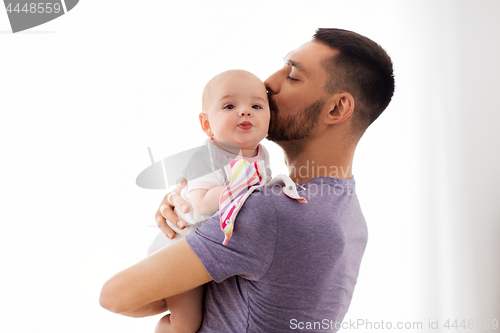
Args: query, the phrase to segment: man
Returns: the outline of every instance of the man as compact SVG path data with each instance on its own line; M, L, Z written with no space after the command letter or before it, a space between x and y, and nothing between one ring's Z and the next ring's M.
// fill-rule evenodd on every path
M309 201L303 205L272 188L264 188L254 192L246 201L236 220L232 239L225 247L221 243L224 238L217 215L187 237L157 252L135 265L117 274L104 285L101 295L101 305L114 312L137 317L162 313L168 308L163 299L192 289L206 283L204 319L199 332L287 332L291 329L306 329L312 331L336 331L346 312L352 296L367 238L366 225L355 193L352 162L356 145L366 129L389 104L395 88L391 60L381 47L367 38L352 32L338 29L318 29L313 39L287 55L284 66L265 81L271 108L271 118L268 138L283 147L291 178L298 184L299 194ZM174 223L182 223L172 211L172 205L185 209L185 204L175 192L166 196L157 214L158 225L168 235L174 232L165 225L165 218Z

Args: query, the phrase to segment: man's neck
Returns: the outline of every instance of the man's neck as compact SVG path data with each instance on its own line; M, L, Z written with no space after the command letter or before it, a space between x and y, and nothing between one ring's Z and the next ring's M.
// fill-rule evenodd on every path
M290 178L297 183L304 183L314 178L324 176L345 179L352 178L352 164L354 153L354 148L344 147L338 144L333 144L327 147L324 140L313 140L306 142L279 142L279 145L284 149L285 155L285 160L289 170Z

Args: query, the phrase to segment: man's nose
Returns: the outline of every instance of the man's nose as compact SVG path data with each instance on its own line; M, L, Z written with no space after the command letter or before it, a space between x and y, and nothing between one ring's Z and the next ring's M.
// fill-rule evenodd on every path
M280 71L277 71L266 79L264 82L266 88L269 94L271 94L271 95L279 93L280 89L279 78Z

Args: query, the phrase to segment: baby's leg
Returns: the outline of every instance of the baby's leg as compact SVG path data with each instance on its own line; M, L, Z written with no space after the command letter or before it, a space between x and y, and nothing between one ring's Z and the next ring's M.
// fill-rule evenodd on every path
M156 324L155 333L167 333L171 332L182 333L193 333L197 331L201 325L203 313L203 306L204 284L194 289L181 294L170 297L166 299L166 302L171 314L165 316Z

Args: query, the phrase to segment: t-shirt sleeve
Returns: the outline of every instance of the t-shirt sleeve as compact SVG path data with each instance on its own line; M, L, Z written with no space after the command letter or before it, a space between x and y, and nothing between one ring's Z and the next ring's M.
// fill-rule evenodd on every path
M207 190L212 188L212 187L224 185L225 183L224 171L221 169L211 172L211 173L192 180L188 181L188 190L189 192L196 189L205 189Z
M237 216L235 221L233 234L226 246L222 245L224 238L224 234L220 226L220 218L217 213L200 227L186 237L188 243L215 282L219 283L228 278L237 275L249 280L259 280L264 276L273 261L274 251L276 245L277 231L276 211L271 196L265 196L258 188L247 199Z

